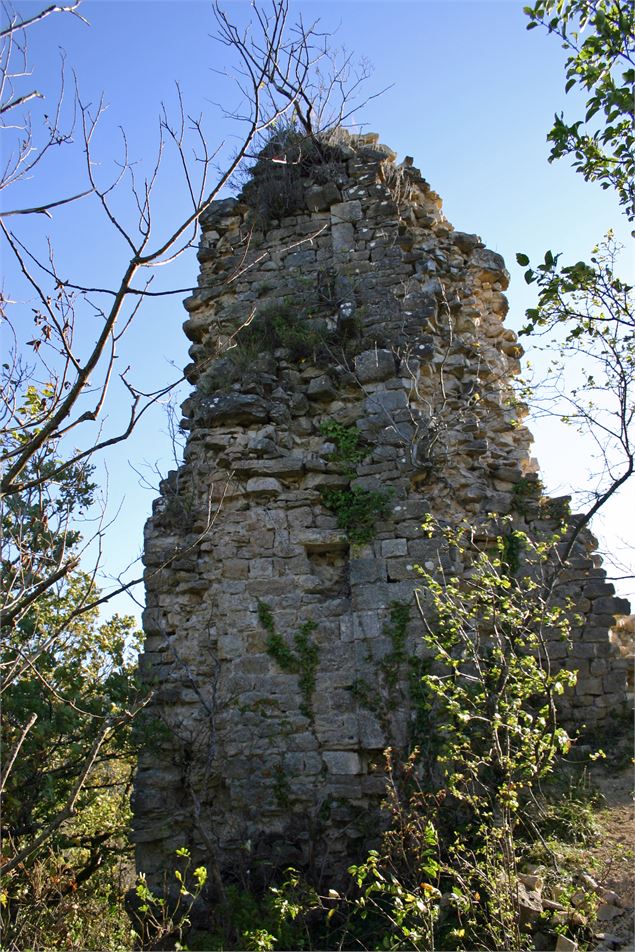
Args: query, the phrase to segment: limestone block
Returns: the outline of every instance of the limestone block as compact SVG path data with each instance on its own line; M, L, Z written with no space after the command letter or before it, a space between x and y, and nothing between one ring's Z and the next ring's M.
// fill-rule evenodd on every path
M314 378L310 381L307 391L309 398L326 400L330 400L334 399L336 395L336 391L332 381L328 374L324 374Z
M293 540L310 552L316 552L341 551L349 547L346 540L343 536L341 530L311 528L309 529L301 529L293 534Z
M364 403L366 413L384 416L398 410L405 409L408 405L408 397L405 391L401 390L395 391L382 390L375 393L367 397Z
M619 671L611 671L603 676L603 690L608 694L615 692L617 694L624 694L626 683L626 672L617 670Z
M577 952L578 948L578 945L577 941L571 939L561 934L558 934L556 945L556 952Z
M387 583L377 583L371 584L364 584L356 585L352 591L352 604L355 611L367 611L376 610L387 607L392 599L391 594L389 590L391 586Z
M332 245L334 254L346 254L354 247L354 229L352 224L348 222L343 222L332 226L331 232L332 238Z
M229 394L199 397L192 408L194 421L198 426L207 427L228 423L239 424L266 421L269 415L269 408L266 402L260 397L250 394L231 393Z
M315 250L309 249L304 250L299 250L288 254L284 260L285 267L290 268L305 268L309 265L313 265L316 259L316 254Z
M219 660L236 658L244 651L244 643L242 637L226 633L218 639L217 656Z
M360 743L366 750L379 750L383 751L387 745L387 739L383 730L376 717L373 716L372 712L365 710L361 710L358 716L358 726ZM385 785L382 777L382 792L385 792Z
M386 565L389 581L401 581L410 580L417 581L419 577L415 570L413 562L408 559L398 559L394 558L387 560Z
M369 638L375 638L381 635L383 627L381 618L376 611L366 611L362 609L354 613L352 617L352 625L353 637L357 640L365 640Z
M339 775L358 775L363 772L359 754L352 751L335 750L331 751L324 751L322 755L325 764L329 773Z
M612 616L617 615L626 615L630 614L630 603L628 599L611 596L603 596L598 598L594 599L592 609L594 613L600 614L605 613Z
M575 687L575 693L579 695L601 695L604 689L603 686L602 678L599 677L595 678L588 677L582 678L579 677Z
M384 558L390 557L403 556L408 555L409 545L406 539L395 538L382 541L381 544L381 553Z
M482 241L478 235L465 233L464 232L454 231L451 236L454 243L459 247L461 251L468 253L477 248L484 248Z
M568 647L566 641L560 641L558 642L553 642L549 647L549 656L552 661L560 661L567 657L568 653Z
M334 182L328 182L321 186L310 186L305 193L305 199L307 206L310 211L326 211L335 203L339 202L341 198L340 192L337 186Z
M356 355L354 364L355 368L355 374L361 383L366 383L378 381L383 381L394 375L395 371L395 358L391 351L379 349L375 349Z
M297 474L302 472L304 468L304 462L302 458L298 456L288 455L286 456L280 456L274 459L256 459L238 460L232 464L232 468L236 474L242 474L257 473L260 475L271 475L280 476Z
M592 604L591 611L587 616L587 624L592 627L598 627L603 628L607 631L611 629L615 624L616 620L616 614L595 614L593 605Z
M331 206L331 220L334 226L336 226L343 222L352 222L361 220L363 216L361 204L359 200L354 200L335 204Z
M274 574L274 560L271 558L253 558L249 560L249 576L257 578L271 578Z
M271 477L254 477L247 480L246 490L248 494L277 494L283 491L283 486L279 480Z
M356 558L350 560L350 581L352 585L386 580L386 564L383 559L367 558Z
M509 274L505 267L504 259L498 254L488 249L482 248L474 250L469 262L470 266L476 268L480 276L486 280L499 282L504 290L509 285Z

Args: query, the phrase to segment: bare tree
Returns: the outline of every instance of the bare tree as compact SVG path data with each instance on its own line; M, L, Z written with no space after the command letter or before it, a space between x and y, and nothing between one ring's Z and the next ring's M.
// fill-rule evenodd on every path
M156 154L147 176L140 176L128 153L125 135L110 179L99 161L95 143L105 107L103 98L94 105L83 98L77 79L68 94L63 61L58 95L41 127L35 127L31 107L42 95L30 82L27 38L53 16L81 17L79 0L20 18L6 5L0 39L0 129L6 148L0 183L6 199L0 228L12 269L27 292L15 295L5 286L1 299L5 351L0 402L0 497L2 509L3 545L0 578L0 622L5 646L0 661L0 689L10 704L2 735L10 754L1 780L6 794L39 724L23 687L33 685L56 703L73 705L81 712L84 740L70 761L55 766L69 775L56 801L23 822L5 813L4 872L23 870L75 811L100 762L109 757L108 739L129 722L145 700L128 693L116 711L77 698L53 672L85 635L82 619L94 626L99 605L142 580L125 581L103 596L95 583L106 524L102 517L92 535L98 557L87 567L77 521L94 505L94 460L128 438L151 407L166 397L179 380L166 380L150 393L135 382L133 365L126 366L126 337L144 305L157 296L191 293L191 286L155 290L154 276L195 244L200 219L273 128L294 121L311 139L327 125L340 123L366 72L353 77L350 58L339 63L329 52L329 37L314 24L290 23L289 0L273 0L255 10L250 28L240 31L217 4L213 7L218 39L235 58L240 107L224 114L235 121L239 134L233 153L225 162L226 143L212 143L203 117L189 114L178 86L176 112L161 107ZM25 221L53 222L62 205L67 214L80 202L89 203L126 252L105 285L96 287L59 264L53 240L47 241L45 253L25 237ZM58 149L81 159L81 174L70 194L55 194L44 178L48 158ZM158 225L165 189L174 190L175 182L163 174L168 154L179 170L187 204L179 218ZM112 433L105 419L114 389L127 395L128 411L125 423ZM27 208L10 199L27 176L42 185L43 195ZM24 327L32 320L31 339L25 340ZM83 328L95 328L88 340Z

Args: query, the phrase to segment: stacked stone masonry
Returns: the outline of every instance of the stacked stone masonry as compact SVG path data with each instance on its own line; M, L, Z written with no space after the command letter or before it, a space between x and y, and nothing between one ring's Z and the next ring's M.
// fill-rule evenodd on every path
M441 203L409 159L397 166L394 153L371 136L337 134L337 143L299 163L298 152L263 155L241 197L214 202L201 224L199 288L185 303L192 361L186 372L195 389L184 405L184 426L189 432L184 465L166 479L145 533L147 601L142 675L155 691L147 713L156 728L138 766L134 802L138 866L158 889L178 847L189 846L196 862L233 870L290 865L328 871L342 869L372 841L384 781L379 766L387 744L406 749L412 732L408 665L388 679L380 662L390 654L397 606L413 606L417 565L433 565L439 551L419 528L427 513L454 526L482 521L488 513L513 514L516 525L535 533L552 529L567 500L541 501L536 467L529 455L531 438L510 385L522 352L513 332L505 328L507 273L501 256L487 249L476 235L455 231L442 214ZM625 665L607 639L615 615L629 610L605 579L589 532L579 540L563 594L571 594L585 624L575 629L573 644L554 642L551 657L579 671L575 693L564 702L563 715L601 726L625 698ZM323 491L351 485L381 494L385 503L370 540L351 544L324 502ZM334 422L357 432L364 452L351 472L324 431ZM421 654L420 617L404 612L412 656ZM377 704L368 704L362 686L371 687Z

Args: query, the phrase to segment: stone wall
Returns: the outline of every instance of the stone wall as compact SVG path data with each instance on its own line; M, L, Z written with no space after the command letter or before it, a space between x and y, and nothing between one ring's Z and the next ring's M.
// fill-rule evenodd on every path
M518 526L545 533L558 524L567 500L543 500L523 413L509 386L522 352L513 332L505 328L507 274L503 260L475 235L454 230L443 215L440 201L408 158L402 163L372 135L351 138L341 133L328 147L273 142L240 197L214 203L202 223L199 288L185 303L192 361L186 372L195 389L183 407L188 437L184 465L166 479L146 530L147 603L142 674L156 690L147 715L157 729L139 763L134 802L138 865L157 886L177 847L187 845L198 862L251 871L286 864L333 871L346 865L371 842L384 781L378 767L387 744L405 748L410 740L412 664L394 650L404 639L412 659L421 655L420 620L412 609L417 564L434 564L439 549L419 528L427 512L451 524L480 523L488 513L511 514ZM574 696L565 701L564 714L600 724L623 698L625 674L607 637L615 613L629 610L605 580L590 534L581 535L564 586L586 619L571 648L564 641L553 644L551 657L580 671Z

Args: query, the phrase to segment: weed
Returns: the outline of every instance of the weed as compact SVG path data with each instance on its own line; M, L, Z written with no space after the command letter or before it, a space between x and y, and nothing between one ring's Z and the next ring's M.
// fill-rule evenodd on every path
M165 940L182 939L183 934L191 925L190 914L203 890L207 879L207 869L202 866L192 869L191 854L187 848L183 847L176 850L177 857L185 862L183 870L174 868L175 884L172 889L166 889L165 895L157 896L149 887L144 873L138 875L135 890L136 903L134 912L135 926L139 938L147 945L157 948ZM183 948L178 941L175 948Z
M280 887L272 887L263 895L259 895L252 889L242 889L232 885L227 887L225 900L214 909L209 931L191 933L188 937L188 948L193 951L210 952L214 950L242 949L257 952L271 952L278 944L281 949L304 948L304 930L299 908L290 901L284 906L283 898L291 887L286 880Z
M370 451L370 447L364 446L361 442L360 433L356 426L339 423L333 420L323 420L320 426L320 433L335 444L336 449L328 458L336 464L342 473L349 476L353 476L355 472L355 467L364 460Z
M384 658L381 663L381 669L384 675L389 692L394 692L398 683L400 666L407 660L406 643L407 628L410 620L411 612L410 605L394 601L390 605L390 622L384 626L384 634L390 638L392 646L391 650Z
M406 648L406 634L411 612L410 606L406 603L392 602L390 608L390 619L384 626L383 632L391 641L391 649L377 664L377 678L372 687L364 678L356 678L350 688L352 695L360 705L375 715L386 735L390 736L390 713L397 708L400 696L398 689L400 670L403 664L410 660ZM374 659L370 649L367 656L368 663L373 663Z
M330 144L324 136L320 139L307 136L306 132L292 121L274 126L256 162L249 171L250 178L243 189L242 198L252 207L256 224L265 228L274 220L296 212L304 207L304 189L302 179L309 175L314 183L321 184L338 179L342 169L336 143Z
M325 507L333 512L336 517L338 527L344 531L349 542L355 545L363 545L375 538L377 521L387 516L391 492L387 490L366 490L358 486L352 486L344 489L332 489L326 488L322 490L322 500Z
M260 310L249 324L239 332L237 345L234 349L250 355L259 354L263 352L272 354L278 349L288 350L292 360L297 360L311 356L323 341L324 337L305 317L294 310L290 301L286 300L281 303L274 303ZM237 355L230 351L231 360L235 360Z

